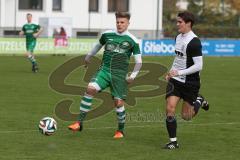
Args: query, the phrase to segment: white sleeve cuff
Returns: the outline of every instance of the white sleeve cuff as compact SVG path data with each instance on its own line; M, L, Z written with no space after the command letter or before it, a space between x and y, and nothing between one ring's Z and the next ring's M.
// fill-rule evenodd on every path
M142 59L141 54L136 54L138 55L134 55L135 63L134 69L129 77L133 79L135 79L140 70L142 66Z

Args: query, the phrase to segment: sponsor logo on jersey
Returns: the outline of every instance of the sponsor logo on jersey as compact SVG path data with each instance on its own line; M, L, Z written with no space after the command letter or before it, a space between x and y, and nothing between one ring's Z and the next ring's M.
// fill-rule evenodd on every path
M129 49L131 46L131 44L127 41L125 41L120 44L120 48L125 49Z
M128 42L124 42L120 44L114 43L107 43L105 46L105 50L110 52L121 53L126 53L130 48L130 43Z
M35 31L31 30L27 30L26 33L33 33Z
M117 45L113 43L107 43L105 46L105 50L108 51L114 51L116 49Z

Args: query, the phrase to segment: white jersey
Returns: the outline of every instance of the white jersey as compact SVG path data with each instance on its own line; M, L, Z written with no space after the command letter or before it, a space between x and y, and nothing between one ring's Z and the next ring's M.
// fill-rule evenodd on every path
M171 70L183 70L188 68L194 64L193 59L193 57L202 56L202 48L201 43L198 37L191 31L190 32L183 34L179 34L176 38L175 50L176 56L172 65ZM178 81L185 83L195 83L200 84L200 81L199 72L196 72L189 75L183 75L175 77L172 77Z

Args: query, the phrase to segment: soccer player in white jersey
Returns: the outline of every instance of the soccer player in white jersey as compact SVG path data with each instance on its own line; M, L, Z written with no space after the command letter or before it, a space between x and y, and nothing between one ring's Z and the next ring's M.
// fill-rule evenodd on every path
M197 114L200 107L205 110L209 110L209 105L207 101L199 94L200 84L200 72L202 69L203 64L202 51L202 46L199 38L193 33L192 28L194 21L194 17L192 13L185 11L177 14L177 26L179 34L176 38L175 51L176 55L174 61L170 70L166 76L166 80L168 80L168 83L166 91L166 125L170 140L171 141L164 146L165 149L171 149L180 148L177 142L177 138L176 134L177 124L175 116L175 112L177 104L183 99L182 107L182 111L181 115L184 120L189 120Z
M124 131L125 117L126 115L124 105L124 101L127 95L127 84L133 82L139 71L142 65L142 60L138 41L128 30L129 22L130 18L130 14L125 12L115 12L116 20L116 30L109 30L103 33L102 34L97 45L87 54L85 60L85 64L88 65L92 56L93 56L104 46L104 51L102 61L100 68L94 76L89 84L80 104L80 112L78 120L74 123L68 126L69 129L75 131L81 131L82 129L84 119L89 111L91 110L92 100L94 96L97 92L101 91L108 87L110 88L113 99L115 105L118 122L118 128L114 136L116 139L124 137ZM135 67L130 76L127 76L128 72L129 59L132 54L135 60Z

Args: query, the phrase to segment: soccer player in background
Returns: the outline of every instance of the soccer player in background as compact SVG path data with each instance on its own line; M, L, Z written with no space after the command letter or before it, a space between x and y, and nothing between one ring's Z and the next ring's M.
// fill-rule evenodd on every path
M27 49L26 55L32 64L32 70L34 73L38 71L38 66L35 58L33 54L35 46L36 46L36 40L37 38L43 30L43 28L38 25L32 23L32 14L28 13L26 16L27 20L27 22L22 28L22 29L19 34L21 36L25 35L26 39L26 51Z
M126 12L115 12L116 20L116 30L109 30L102 33L98 44L86 55L85 59L85 63L87 66L90 62L90 58L93 56L104 46L104 51L102 60L102 64L97 72L93 77L90 82L80 104L80 112L79 116L78 121L68 126L69 129L75 131L81 131L82 129L84 119L89 111L91 110L92 100L94 96L97 92L101 91L108 87L110 87L112 97L113 97L116 112L118 121L118 128L114 135L114 139L123 138L124 136L125 115L126 116L124 105L124 101L127 95L127 84L132 83L139 72L142 65L142 60L138 41L128 30L129 22L130 18L130 14ZM128 77L128 69L130 57L132 54L135 60L135 65L132 73Z
M180 148L177 142L177 138L176 134L177 124L175 116L176 105L180 102L180 99L183 99L182 107L182 111L181 115L184 120L189 120L197 114L200 107L205 110L209 110L209 105L207 101L199 94L200 84L200 72L202 69L203 64L202 51L202 46L200 40L194 33L192 30L192 27L194 23L194 17L192 13L185 11L178 14L177 19L177 27L180 34L176 37L175 50L176 55L174 61L170 70L166 76L166 80L168 80L168 83L166 91L166 125L170 140L171 141L164 146L165 149L171 149Z

